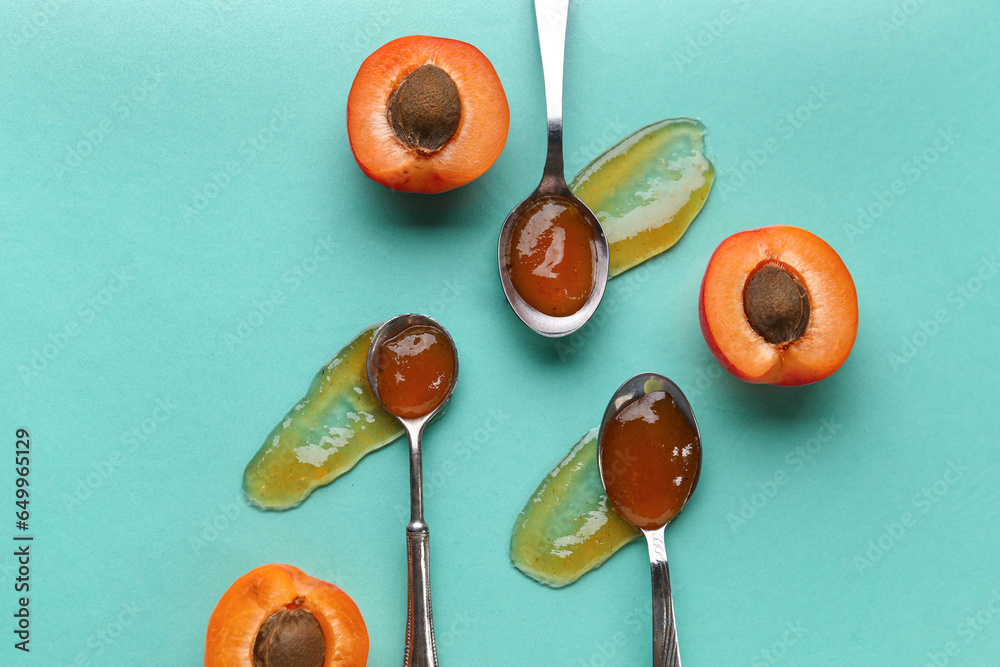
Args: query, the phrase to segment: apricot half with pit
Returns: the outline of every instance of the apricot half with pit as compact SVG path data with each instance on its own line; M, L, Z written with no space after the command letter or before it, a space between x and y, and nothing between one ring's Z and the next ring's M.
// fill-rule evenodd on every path
M857 335L858 309L856 290L852 277L836 251L814 233L792 226L772 226L738 233L722 241L712 256L701 285L699 312L702 332L711 351L720 364L736 377L747 382L783 385L803 385L826 378L840 368L849 356Z
M362 171L373 180L395 190L424 193L442 192L469 183L489 169L503 151L509 128L509 108L502 85L490 61L474 46L457 40L424 36L408 36L391 41L372 53L362 64L354 80L347 102L347 125L351 149Z
M292 565L271 564L255 568L235 581L219 601L208 622L204 667L364 667L367 663L369 640L366 626L358 608L348 595L332 584L309 576Z

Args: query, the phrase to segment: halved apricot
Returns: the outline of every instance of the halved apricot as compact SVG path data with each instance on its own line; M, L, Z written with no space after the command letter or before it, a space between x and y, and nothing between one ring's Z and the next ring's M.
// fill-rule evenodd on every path
M853 279L840 257L825 241L808 231L792 226L771 226L734 234L720 244L711 258L701 285L699 312L702 331L709 348L721 365L737 378L749 382L782 385L799 385L818 381L834 373L848 358L856 338L858 323L858 303Z
M367 662L369 640L366 626L358 608L348 595L332 584L309 576L291 565L270 564L256 568L239 578L223 595L209 619L204 660L205 667L363 667Z
M468 183L489 169L503 151L509 128L509 108L502 85L490 61L474 46L457 40L424 36L408 36L391 41L372 53L362 64L354 80L347 102L347 121L349 140L356 161L368 177L394 190L425 193L442 192Z

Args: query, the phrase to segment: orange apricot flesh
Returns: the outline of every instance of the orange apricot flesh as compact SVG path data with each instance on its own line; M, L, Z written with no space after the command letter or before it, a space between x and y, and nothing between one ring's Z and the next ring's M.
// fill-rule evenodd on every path
M791 386L811 383L826 378L840 368L849 356L857 335L858 305L855 285L847 268L835 250L815 234L793 226L771 226L734 234L721 243L712 256L702 282L699 304L700 324L707 344L719 363L735 377L748 382Z
M409 192L438 193L466 184L486 172L498 158L506 142L509 126L509 108L502 85L490 61L475 46L456 40L425 36L408 36L391 41L374 52L362 63L349 94L347 106L347 128L352 152L362 171L371 179L394 190Z
M312 616L322 632L321 646L326 645L316 663L322 667L364 667L367 663L369 641L367 629L358 607L348 595L332 584L309 576L291 565L268 564L254 569L239 578L222 596L210 617L207 630L204 667L253 667L268 663L266 655L262 658L261 631L267 632L269 619L281 615Z

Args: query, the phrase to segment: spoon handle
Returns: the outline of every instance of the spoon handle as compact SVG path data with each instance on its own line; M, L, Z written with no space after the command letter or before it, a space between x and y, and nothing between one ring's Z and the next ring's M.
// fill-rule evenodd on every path
M653 607L652 611L653 623L653 667L681 667L666 551L664 537L664 526L657 530L644 531L648 546L651 568Z
M429 576L429 529L423 518L422 477L422 466L420 440L424 422L413 423L401 420L409 437L411 484L411 520L407 527L408 590L406 644L403 667L438 667L433 625Z
M562 102L565 41L569 0L535 0L536 19L542 63L546 100L548 139L548 149L544 174L546 178L555 178L564 182L564 173L562 143Z
M403 667L438 667L436 652L432 614L429 577L428 544L429 532L425 527L421 530L407 529L408 572L409 584L406 647Z

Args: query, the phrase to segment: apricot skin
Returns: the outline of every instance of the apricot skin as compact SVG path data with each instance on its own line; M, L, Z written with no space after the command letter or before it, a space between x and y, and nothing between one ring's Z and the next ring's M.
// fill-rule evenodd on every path
M358 607L348 595L332 584L310 576L290 565L270 564L255 568L235 581L220 599L210 617L207 630L204 667L250 667L253 663L253 648L260 626L274 613L284 608L301 607L312 613L322 629L326 643L325 667L364 667L367 663L369 640L367 629Z
M733 376L746 382L793 386L817 382L836 372L848 358L856 339L858 324L858 307L856 289L850 274L840 257L825 241L808 231L793 226L772 226L737 233L724 240L714 252L704 276L699 297L699 321L706 342L715 359ZM743 306L743 294L747 281L756 269L769 263L782 265L807 289L812 311L804 334L792 342L779 345L771 344L750 327Z

